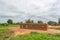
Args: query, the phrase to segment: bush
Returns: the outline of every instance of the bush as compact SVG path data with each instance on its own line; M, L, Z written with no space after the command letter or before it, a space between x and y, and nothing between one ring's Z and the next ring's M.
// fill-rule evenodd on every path
M43 23L43 21L38 21L38 23Z
M6 23L2 23L4 24L0 24L0 25L4 26L8 26L8 24Z
M11 31L8 29L0 29L0 40L7 40L13 33L13 31Z
M58 25L56 22L50 21L47 23L50 25L56 25L54 26Z
M60 19L59 17L58 23L60 26Z
M31 32L33 33L26 35L28 34L24 35L19 35L15 37L13 37L9 40L60 40L60 34L53 35L51 34L41 33Z
M33 20L27 19L29 20L24 21L27 23L34 23Z
M13 24L13 21L10 19L8 19L7 22L9 24Z

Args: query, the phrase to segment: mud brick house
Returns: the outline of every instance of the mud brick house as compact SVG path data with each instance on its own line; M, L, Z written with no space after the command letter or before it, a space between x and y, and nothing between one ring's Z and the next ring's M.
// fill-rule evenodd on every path
M41 30L47 30L48 26L47 24L41 24L37 23L39 24L33 23L21 23L20 26L21 29L30 29Z

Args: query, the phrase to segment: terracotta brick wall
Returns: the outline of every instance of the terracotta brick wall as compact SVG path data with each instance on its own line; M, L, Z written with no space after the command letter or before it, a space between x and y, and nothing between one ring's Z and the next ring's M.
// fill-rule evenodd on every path
M29 29L33 29L34 25L35 24L28 24L29 26L28 25Z
M27 29L34 29L37 30L35 29L40 30L47 30L48 26L47 24L39 24L27 23L23 23L25 24L20 24L20 28Z

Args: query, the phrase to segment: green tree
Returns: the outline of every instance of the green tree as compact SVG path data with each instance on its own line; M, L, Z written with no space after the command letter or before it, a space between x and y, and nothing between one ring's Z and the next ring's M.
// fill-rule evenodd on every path
M34 23L33 19L32 21L31 19L31 23Z
M48 24L51 25L56 25L58 23L51 21L49 21Z
M50 25L54 22L51 21L49 21L48 24Z
M13 21L10 19L8 19L7 22L9 24L13 24Z
M38 23L43 23L43 21L38 21Z
M60 24L60 19L59 17L58 24Z
M33 20L28 19L27 21L26 19L26 23L34 23Z

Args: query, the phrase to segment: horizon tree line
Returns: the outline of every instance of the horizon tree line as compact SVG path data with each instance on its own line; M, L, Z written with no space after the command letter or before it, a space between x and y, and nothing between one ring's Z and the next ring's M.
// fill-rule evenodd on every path
M58 22L50 21L49 21L46 23L50 25L53 24L59 24L60 26L60 19L59 17ZM30 19L26 20L25 19L25 23L34 23L34 21ZM12 19L8 19L7 22L7 24L14 24ZM37 23L45 23L43 21L39 20L38 19ZM20 23L16 23L19 24L24 22L18 22Z

